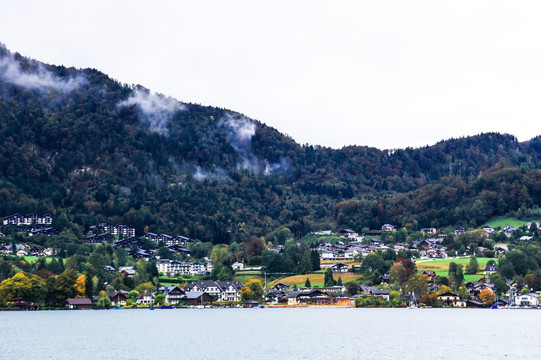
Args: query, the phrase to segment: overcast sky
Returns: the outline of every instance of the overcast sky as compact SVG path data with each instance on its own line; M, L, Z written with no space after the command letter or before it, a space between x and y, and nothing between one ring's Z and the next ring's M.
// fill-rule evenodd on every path
M382 149L425 146L446 139L494 131L516 135L521 142L541 134L541 2L537 1L339 1L110 1L43 1L1 0L0 40L12 51L52 64L95 68L124 83L139 84L182 101L228 108L270 125L301 143L317 144L338 148L347 145L368 145Z

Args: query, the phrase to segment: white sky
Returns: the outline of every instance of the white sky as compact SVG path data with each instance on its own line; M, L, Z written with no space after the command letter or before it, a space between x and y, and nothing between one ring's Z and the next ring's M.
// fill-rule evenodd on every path
M318 144L337 148L347 145L370 145L381 149L430 145L440 140L492 131L515 134L521 142L541 134L541 1L382 1L280 1L157 1L43 1L1 0L0 5L0 40L12 51L52 64L95 68L124 83L139 84L182 101L229 108L270 125L301 143Z

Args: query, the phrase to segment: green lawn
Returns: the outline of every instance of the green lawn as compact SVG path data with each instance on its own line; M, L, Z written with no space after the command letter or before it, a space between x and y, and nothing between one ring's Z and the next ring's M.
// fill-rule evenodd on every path
M425 260L417 261L416 264L419 271L424 270L430 270L434 271L437 276L448 276L448 269L451 262L462 265L465 273L465 267L470 263L470 258L468 257L466 258L458 258L431 260ZM464 282L476 281L483 277L484 277L483 272L482 272L487 263L491 260L497 260L492 258L488 258L478 257L477 260L480 267L480 271L476 274L472 275L464 274Z
M505 217L501 216L499 217L495 217L491 219L481 226L481 227L488 226L496 228L502 228L509 224L510 225L516 228L519 228L524 225L527 225L528 222L541 222L541 220L537 219L531 220L520 220L515 218L509 217Z
M39 260L37 259L44 258L42 257L34 256L22 256L26 262L27 261L29 263L34 263ZM50 263L52 261L53 257L45 257L44 256L46 263ZM5 257L20 258L19 256L13 255L2 255Z

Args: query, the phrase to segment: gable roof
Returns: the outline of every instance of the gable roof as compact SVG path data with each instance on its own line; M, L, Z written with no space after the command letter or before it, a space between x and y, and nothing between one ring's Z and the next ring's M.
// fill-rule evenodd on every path
M92 305L92 303L91 299L87 298L70 298L66 299L67 304L72 305Z

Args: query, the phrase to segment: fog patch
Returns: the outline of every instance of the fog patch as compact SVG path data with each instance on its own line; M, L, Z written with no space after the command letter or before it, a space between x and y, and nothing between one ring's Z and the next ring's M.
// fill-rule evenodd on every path
M142 122L147 126L150 131L155 132L161 135L168 135L168 131L167 126L169 121L177 111L186 111L187 109L184 104L173 98L165 96L161 94L150 92L149 90L142 88L135 88L129 98L118 103L116 106L120 108L125 107L136 106L138 110Z
M0 44L0 78L4 81L21 87L43 91L51 89L57 90L63 93L68 93L80 87L88 82L85 76L79 75L72 77L63 78L46 69L44 65L36 61L28 60L28 64L23 67L21 61L17 60L4 46Z

